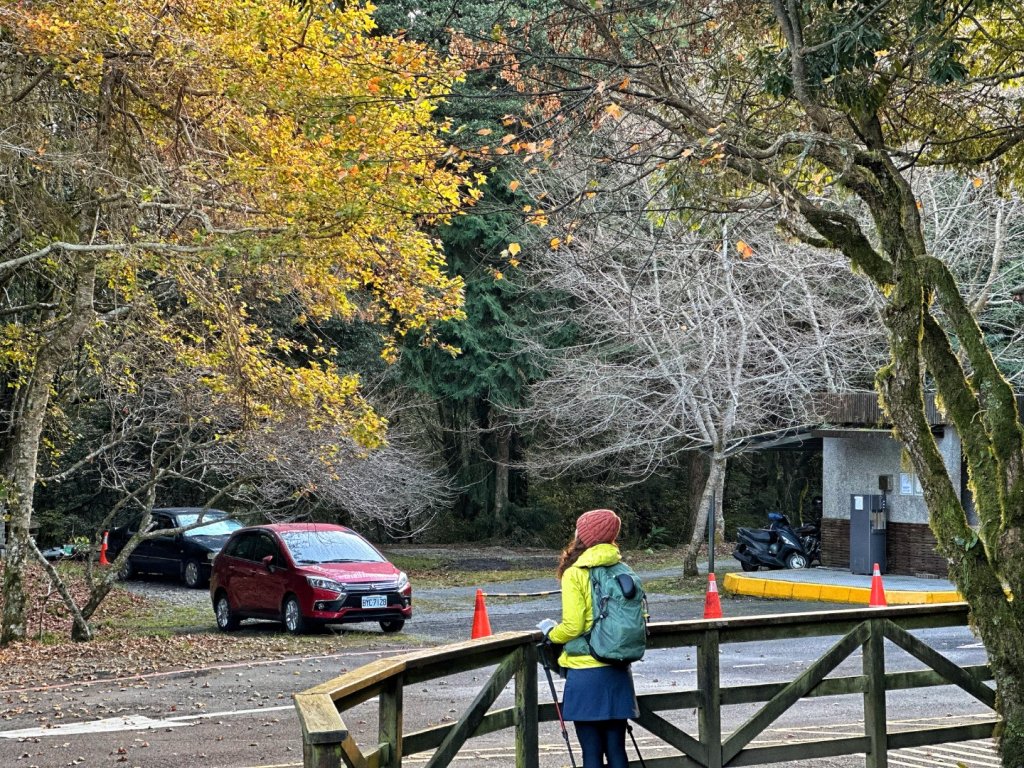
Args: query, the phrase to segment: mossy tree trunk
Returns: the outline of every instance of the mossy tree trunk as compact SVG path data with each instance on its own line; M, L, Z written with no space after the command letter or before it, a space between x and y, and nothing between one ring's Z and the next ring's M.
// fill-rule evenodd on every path
M986 647L998 689L998 709L1004 720L1000 743L1005 766L1024 766L1024 619L1023 603L1010 597L1024 595L1024 477L1024 435L1013 389L998 369L978 325L947 266L927 253L917 202L909 184L887 158L878 157L874 174L851 186L867 203L881 237L885 261L878 252L867 254L858 238L836 238L833 242L889 296L883 316L890 340L891 360L877 375L876 384L884 407L919 476L940 553L948 559L951 578L971 605L974 625ZM962 497L950 478L925 413L924 382L929 378L961 439L980 526L976 532L969 524ZM954 337L961 356L953 352ZM941 310L944 326L935 316Z

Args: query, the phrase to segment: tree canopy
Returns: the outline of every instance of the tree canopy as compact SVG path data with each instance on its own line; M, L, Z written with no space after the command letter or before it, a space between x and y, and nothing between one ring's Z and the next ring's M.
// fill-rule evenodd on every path
M308 3L303 6L268 0L165 0L59 2L42 0L0 8L0 121L5 127L0 152L0 370L5 386L2 402L6 433L2 480L14 534L5 572L4 640L23 633L18 583L28 539L37 466L59 443L47 437L64 402L50 396L74 385L81 371L100 371L125 394L150 371L193 388L207 400L195 423L207 425L206 441L299 419L319 461L330 462L342 437L365 449L382 444L385 424L360 393L358 377L335 366L329 348L302 345L260 318L282 309L296 326L333 317L371 322L387 335L382 354L392 359L400 336L461 315L462 281L445 274L442 249L424 226L447 220L478 194L462 175L467 166L449 155L444 122L436 119L436 105L460 75L455 65L418 44L374 34L369 8L359 4ZM141 341L101 358L96 338L121 335ZM263 460L273 462L272 448L249 438L248 448L265 448ZM76 397L97 396L95 390L76 390Z

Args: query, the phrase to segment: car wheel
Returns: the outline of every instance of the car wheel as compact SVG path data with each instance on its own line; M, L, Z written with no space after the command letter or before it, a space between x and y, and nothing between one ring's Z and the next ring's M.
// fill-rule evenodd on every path
M388 633L395 633L401 631L404 626L405 622L404 620L392 620L388 621L380 621L379 623L383 632Z
M194 559L189 559L185 564L183 571L183 580L186 586L190 588L199 588L203 586L203 581L201 569L199 562Z
M786 562L787 567L791 569L803 569L808 567L808 562L806 557L802 554L794 552L787 557Z
M232 610L227 595L223 592L219 592L215 600L214 608L217 626L222 631L232 631L238 628L239 624L239 619Z
M758 570L759 566L753 563L745 561L740 561L741 567L744 572L753 572Z
M307 620L303 617L298 599L293 595L288 595L284 602L282 610L282 620L287 631L294 635L303 634L308 630Z
M133 578L135 571L129 556L124 562L117 574L117 578L122 581L127 581Z

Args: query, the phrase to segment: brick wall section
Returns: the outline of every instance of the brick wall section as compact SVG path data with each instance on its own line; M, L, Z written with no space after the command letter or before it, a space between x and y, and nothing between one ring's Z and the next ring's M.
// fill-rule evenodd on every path
M887 558L890 572L895 574L918 575L930 575L948 578L948 563L936 551L936 539L927 524L888 523Z
M823 518L821 522L821 557L823 566L841 568L849 568L850 562L849 539L849 519L839 519Z
M896 523L889 521L887 529L887 573L908 575L930 575L945 578L949 575L946 562L935 550L936 542L930 528L923 524ZM849 548L849 520L835 519L824 518L822 522L822 564L829 567L849 568L850 559Z

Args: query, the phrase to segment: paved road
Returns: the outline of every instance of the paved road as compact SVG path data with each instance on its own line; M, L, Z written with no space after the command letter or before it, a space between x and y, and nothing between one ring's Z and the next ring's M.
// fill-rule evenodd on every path
M4 721L0 736L0 766L54 768L72 765L153 768L276 768L301 765L301 742L290 695L381 656L385 652L345 650L310 658L211 666L174 674L72 684L56 681L46 689L0 692ZM791 643L751 643L723 647L722 672L725 685L790 679L823 652L830 640L817 639ZM427 605L406 628L406 633L438 644L467 638L472 622L472 590L421 590L417 595ZM456 719L480 688L481 673L466 673L431 685L405 689L407 729ZM860 729L861 698L853 696L799 705L765 737L784 740L828 733L857 733ZM947 687L909 693L889 693L891 720L949 724L981 714L984 708ZM559 598L498 598L494 592L533 591L534 584L494 587L487 609L494 632L530 628L544 616L557 616ZM686 649L654 652L634 669L638 691L685 689L695 686L694 658ZM970 768L995 768L998 763L988 742L894 755L889 762L898 767L966 765ZM985 653L966 628L926 632L928 642L958 663L982 663ZM460 757L458 765L512 765L508 732L477 740ZM722 603L727 616L800 611L831 606L727 597ZM653 596L650 607L656 621L698 618L703 612L702 598ZM377 726L375 705L371 701L346 715L346 722L361 744L373 743ZM569 765L564 743L553 724L542 725L542 764L547 768ZM640 747L646 758L670 754L663 744L639 732ZM860 758L807 761L806 766L834 767L864 765ZM736 725L751 712L741 706L727 713L726 729ZM96 719L53 716L62 709L71 712L94 712ZM678 721L694 733L692 713L679 713ZM180 599L206 600L204 594L182 590ZM855 655L841 669L859 670L860 660ZM247 632L278 631L267 624ZM422 763L424 756L406 759L408 766ZM508 692L496 706L507 706Z

